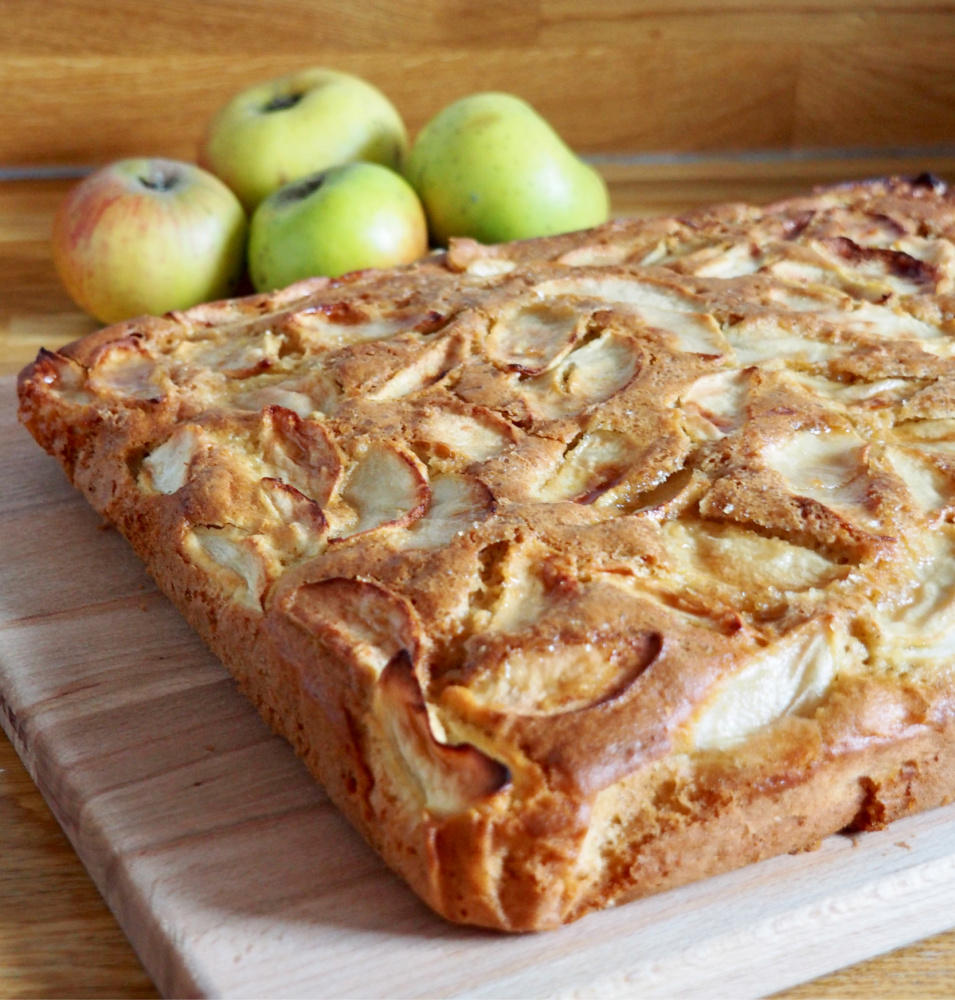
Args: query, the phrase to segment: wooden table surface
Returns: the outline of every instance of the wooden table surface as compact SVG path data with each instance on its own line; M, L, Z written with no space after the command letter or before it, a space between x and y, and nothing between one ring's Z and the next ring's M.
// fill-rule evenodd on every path
M156 991L8 741L0 734L0 997L154 997ZM609 178L616 214L643 215L671 212L714 201L743 199L763 202L805 190L815 184L858 177L929 170L955 182L955 156L885 159L720 160L643 164L610 163L600 167ZM78 311L59 285L49 256L49 235L56 206L71 183L62 179L0 182L0 374L14 373L32 358L41 346L55 347L95 329L96 323ZM790 998L922 998L955 996L955 930L778 994Z

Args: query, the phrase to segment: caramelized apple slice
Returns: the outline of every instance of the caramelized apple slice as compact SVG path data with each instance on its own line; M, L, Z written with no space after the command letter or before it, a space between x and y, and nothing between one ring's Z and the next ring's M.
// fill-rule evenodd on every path
M502 453L517 439L517 433L511 424L493 412L482 407L474 407L472 412L462 413L445 408L432 410L422 419L415 444L424 446L435 455L450 455L457 456L469 462L485 461Z
M909 295L935 291L939 275L935 267L902 251L883 248L863 247L843 235L818 239L811 244L814 249L838 268L844 285L868 289L873 301L877 302L886 291L904 295Z
M942 525L927 536L922 551L906 586L897 591L879 616L882 635L880 653L894 667L907 674L915 664L926 667L933 662L947 670L955 652L955 536L950 525Z
M430 502L430 491L420 462L410 453L391 444L374 442L364 447L350 471L337 500L332 503L327 512L333 527L333 540L339 540L383 526L407 527L424 513Z
M541 419L552 419L569 416L609 399L632 381L638 370L638 355L636 347L630 339L608 330L598 337L571 351L556 367L524 383L528 404L535 416Z
M515 269L518 264L507 256L508 245L486 245L466 237L457 237L450 240L446 258L448 267L453 271L458 273L465 272L476 277L491 277L506 274Z
M304 419L322 407L308 394L280 384L271 386L265 386L239 393L230 399L231 406L245 410L259 411L268 406L280 406L293 412Z
M562 294L582 296L589 300L591 309L598 304L610 307L616 311L639 317L646 325L669 333L673 347L683 351L710 355L727 353L727 345L713 316L704 311L704 303L665 283L615 276L600 278L590 276L577 279L558 279L537 287L538 293Z
M602 275L596 274L574 277L552 279L537 286L535 290L541 296L572 295L596 300L602 303L651 308L667 311L700 312L701 300L692 297L665 281L656 281L621 275Z
M259 482L259 501L256 505L261 512L261 519L257 527L268 539L279 562L286 566L302 558L315 556L325 549L328 529L328 523L319 504L282 480L266 477Z
M808 497L835 509L851 508L858 519L869 515L869 492L871 484L866 461L866 441L855 434L832 431L823 434L802 430L794 432L787 440L771 445L763 454L767 465L783 476L789 487L795 494Z
M294 338L312 353L338 349L361 343L389 338L402 331L414 329L428 318L429 314L413 311L400 311L387 315L374 316L363 311L360 306L350 302L311 304L300 310L288 313L282 319L281 332Z
M745 406L751 376L745 371L731 369L697 378L685 393L682 400L686 419L686 428L695 440L706 440L722 438L742 425L746 416Z
M174 353L175 359L181 369L196 371L211 371L228 378L240 381L270 369L278 362L281 340L270 329L260 331L253 329L249 331L233 331L230 336L212 335L184 341L178 345Z
M263 457L268 466L282 479L324 507L341 481L343 474L343 460L340 451L323 424L316 420L304 419L291 410L281 406L267 406L262 413L261 438Z
M425 701L408 652L402 649L391 660L383 671L376 689L375 710L403 768L427 810L440 816L462 812L504 788L510 780L508 769L470 744L449 745L438 741L434 736Z
M163 494L173 494L182 488L188 480L192 464L198 454L212 446L211 440L202 428L194 424L186 424L179 426L166 441L154 449L143 461L141 483Z
M467 344L465 337L446 336L427 346L414 345L415 349L412 359L367 393L367 398L382 401L402 398L421 391L439 381L450 371L462 363L466 356Z
M437 548L449 544L455 536L461 534L487 518L494 508L494 501L489 489L481 482L468 476L449 474L435 477L431 482L431 502L425 514L411 525L404 547L411 549Z
M785 715L809 715L822 700L837 673L837 664L863 658L864 651L861 643L840 630L833 621L824 619L809 622L752 656L743 670L723 682L696 718L692 732L693 745L698 749L726 749Z
M88 374L85 368L75 360L61 353L41 348L32 369L35 378L46 386L52 386L69 401L73 401L71 397L77 393L82 393L84 402L89 402L89 395L83 391L86 383Z
M584 321L582 314L568 303L558 300L554 302L543 302L521 307L499 319L493 326L485 343L485 353L496 364L531 375L538 374L550 367L570 350Z
M591 501L621 480L645 451L628 436L615 431L598 429L582 435L565 453L563 460L552 478L545 483L540 492L540 498L547 502L563 500Z
M687 255L681 258L681 270L703 277L729 279L754 273L760 270L763 263L763 256L758 247L748 241L728 246L723 245L711 246Z
M387 665L399 652L409 650L416 655L420 640L420 627L408 602L376 583L337 577L299 586L280 603L285 616L308 634L316 638L343 662L359 665L378 677Z
M889 446L886 450L886 457L892 470L904 484L907 493L916 509L934 521L951 509L955 496L949 477L942 474L931 454L915 449L898 446Z
M261 609L261 598L269 579L269 561L261 536L249 535L232 525L221 527L197 526L188 530L183 540L183 549L192 561L200 565L212 581L235 601Z
M91 360L87 384L92 392L130 397L141 400L160 399L168 389L168 379L157 365L156 359L143 345L139 337L130 334L102 346Z
M651 306L633 307L632 312L636 315L648 326L667 333L673 347L683 352L707 355L720 355L728 353L729 348L717 322L711 314L659 309Z

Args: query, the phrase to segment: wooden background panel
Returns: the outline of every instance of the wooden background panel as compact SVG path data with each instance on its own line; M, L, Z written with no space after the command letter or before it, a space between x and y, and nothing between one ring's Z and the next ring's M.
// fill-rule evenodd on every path
M159 153L190 159L212 112L239 88L306 65L325 64L356 73L379 85L398 106L413 133L446 102L474 90L503 89L530 99L574 147L589 153L701 152L829 147L898 147L955 142L955 3L926 0L832 0L828 4L758 0L742 5L709 0L685 0L674 7L656 0L523 0L358 0L345 4L328 0L192 0L174 0L148 9L132 0L105 2L0 0L0 84L6 97L0 109L0 166L97 164L122 155Z
M643 51L596 48L583 52L553 48L529 51L499 48L479 55L462 48L429 53L325 53L309 59L255 55L242 59L218 55L71 56L54 59L18 56L0 61L0 86L8 96L0 108L0 164L101 164L122 155L163 155L192 159L211 114L236 91L251 84L316 62L358 74L381 87L396 103L413 133L450 100L483 89L506 89L531 101L574 147L590 151L681 148L691 133L712 150L735 147L743 131L755 147L785 146L792 121L778 107L789 108L795 84L792 54L749 46L717 52L703 48L676 67L661 47L649 46ZM675 105L703 77L709 91L720 88L720 102L688 103L676 110ZM733 59L737 83L730 89L720 84L725 58ZM614 97L596 101L592 95L609 91Z
M149 9L148 18L138 0L48 0L40 5L21 0L0 0L4 31L1 48L11 54L164 53L174 51L236 53L262 52L267 48L280 52L390 50L419 46L479 48L515 44L525 48L598 44L631 45L649 42L718 44L774 42L785 36L803 45L890 44L955 36L952 3L945 0L748 0L682 0L678 4L662 0L459 0L356 0L336 4L323 0L171 0Z
M828 46L809 47L801 54L799 82L793 133L793 145L810 147L830 145L888 147L892 145L946 143L955 142L955 46L951 37L909 44L904 34L894 43L841 50ZM947 23L955 26L955 10L948 12Z
M425 46L481 48L498 46L512 39L525 46L537 45L541 22L540 0L350 0L343 2L319 0L172 0L146 8L137 0L50 0L40 5L19 0L0 0L5 32L0 47L11 54L81 55L86 54L166 54L177 52L232 54L236 57L254 53L294 53L306 57L317 52L389 51Z
M774 43L786 37L802 46L825 45L853 46L929 40L955 36L954 8L949 4L923 0L834 0L814 4L792 0L760 0L744 3L727 0L685 0L681 2L626 0L603 0L589 5L578 0L540 0L540 44L592 43L633 44L650 40L675 45L690 43Z

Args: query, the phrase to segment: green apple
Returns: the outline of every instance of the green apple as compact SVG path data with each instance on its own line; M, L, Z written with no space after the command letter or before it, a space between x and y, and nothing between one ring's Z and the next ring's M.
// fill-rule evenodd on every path
M248 224L246 214L233 192L214 176L192 164L157 158L121 160L94 172L73 188L59 207L54 220L52 243L54 264L69 294L80 307L107 324L142 314L158 314L226 296L233 291L242 273Z
M491 243L556 234L597 225L607 220L609 209L608 191L602 177L569 149L554 130L531 106L513 95L493 92L470 95L444 108L423 129L411 148L405 173L424 203L433 239L444 245L451 236L470 236L482 242Z
M224 180L236 193L250 212L267 195L290 182L338 164L368 160L399 170L407 148L407 133L399 113L386 97L368 82L346 73L315 67L258 85L241 92L223 107L211 121L200 150L199 163Z
M427 222L420 202L413 189L400 175L376 163L351 163L317 173L283 187L262 202L252 216L248 249L249 273L257 291L274 290L304 278L320 275L335 277L353 270L393 266L414 261L428 252Z

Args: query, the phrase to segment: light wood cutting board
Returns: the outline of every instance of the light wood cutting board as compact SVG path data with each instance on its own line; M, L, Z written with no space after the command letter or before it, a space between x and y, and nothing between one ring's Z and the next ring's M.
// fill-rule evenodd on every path
M220 666L158 592L126 545L67 484L60 470L15 423L14 380L0 381L0 720L159 988L166 995L340 997L743 997L764 995L955 925L955 806L903 820L883 832L829 838L817 852L785 857L590 917L560 931L530 936L504 936L451 926L432 914L389 872L339 815L283 742L269 733Z

